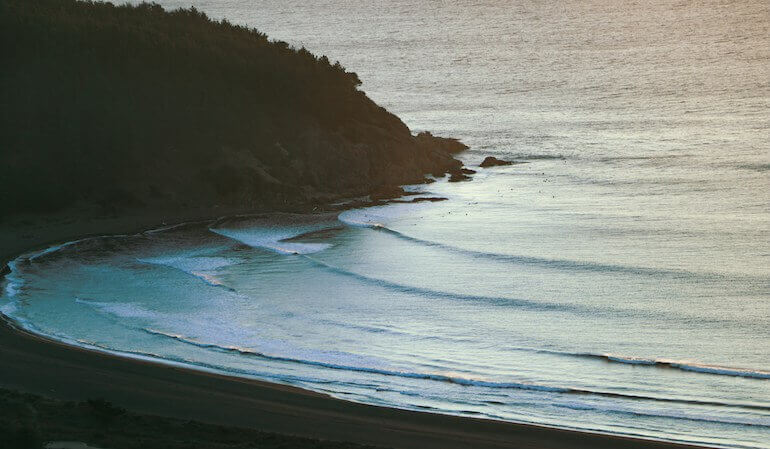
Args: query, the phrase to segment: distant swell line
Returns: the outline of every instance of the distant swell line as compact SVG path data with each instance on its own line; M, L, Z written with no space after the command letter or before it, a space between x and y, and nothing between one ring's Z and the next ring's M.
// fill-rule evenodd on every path
M620 309L605 307L592 307L587 305L558 303L506 297L465 294L455 293L402 284L368 276L347 270L324 262L307 255L299 255L322 268L336 274L349 277L390 290L408 294L460 301L476 302L495 306L508 307L512 306L535 311L556 311L576 313L589 313L597 316L604 315L616 316L628 312ZM637 317L643 314L651 318L666 320L671 318L665 314L657 313L653 311L632 311Z
M303 257L322 268L337 274L349 277L371 284L399 292L455 300L480 302L497 305L510 306L516 306L536 310L568 311L569 310L588 310L583 308L571 305L533 301L523 299L489 296L459 294L406 285L367 276L340 268L306 255L302 255Z
M529 256L523 256L511 255L472 250L410 236L377 223L362 223L350 222L355 226L363 226L392 235L403 240L429 247L434 247L476 258L526 265L533 265L564 270L598 272L610 272L639 275L677 277L702 277L704 275L682 270L671 270L609 264L561 259L553 259Z
M673 360L662 358L645 358L612 354L605 354L572 352L522 347L514 347L509 349L515 351L524 351L528 352L550 354L560 356L594 359L612 363L617 363L645 367L676 369L695 373L735 377L741 377L755 379L770 379L770 371L754 369L713 365L703 364L692 362Z
M766 371L731 367L701 364L681 361L662 359L651 359L628 357L610 354L584 354L588 356L603 359L610 362L628 364L666 368L670 368L699 373L737 377L742 377L758 379L770 379L770 372Z
M336 274L353 278L363 282L381 287L390 290L408 294L459 301L474 302L503 307L517 307L529 310L540 311L557 311L575 313L588 313L598 316L615 316L622 315L628 312L621 309L606 307L593 307L585 305L557 303L516 298L455 293L402 284L353 272L327 263L307 255L298 255L324 269ZM671 316L653 311L642 311L636 310L632 312L637 317L643 314L651 319L670 320Z
M513 389L554 393L582 395L591 395L623 399L699 405L706 406L729 407L766 411L770 411L770 407L752 404L694 400L678 398L667 398L627 394L563 387L559 387L513 382L498 382L449 376L444 374L422 373L353 366L265 354L260 352L233 346L223 346L211 343L200 342L190 338L153 329L143 328L142 330L148 334L172 339L182 343L206 349L232 353L274 361L300 364L330 369L368 373L394 377L429 380L449 383L471 387L481 387L499 389Z

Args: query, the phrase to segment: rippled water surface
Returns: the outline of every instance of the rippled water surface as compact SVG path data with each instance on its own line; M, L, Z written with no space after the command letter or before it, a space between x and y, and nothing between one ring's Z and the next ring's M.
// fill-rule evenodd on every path
M310 217L280 214L232 218L125 236L86 240L19 257L6 283L1 310L31 328L72 342L302 386L343 398L382 405L732 447L770 447L770 81L770 8L766 2L495 2L160 1L166 7L194 5L214 17L254 26L272 36L340 61L364 80L362 89L417 130L462 138L472 148L461 156L471 168L489 154L522 164L480 170L471 182L412 186L422 196L446 196L446 202L392 205Z

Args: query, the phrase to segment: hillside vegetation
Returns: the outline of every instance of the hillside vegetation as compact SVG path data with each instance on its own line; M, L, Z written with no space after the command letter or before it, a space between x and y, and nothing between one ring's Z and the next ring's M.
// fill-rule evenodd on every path
M321 202L335 198L365 194L387 186L420 181L425 173L441 174L458 170L461 164L450 156L466 147L455 140L434 137L427 133L415 137L397 117L375 104L359 88L360 78L337 63L269 38L258 31L210 19L196 9L167 11L155 4L127 6L69 0L0 0L0 205L0 215L47 212L80 205L95 205L112 211L153 206L234 205L248 207Z

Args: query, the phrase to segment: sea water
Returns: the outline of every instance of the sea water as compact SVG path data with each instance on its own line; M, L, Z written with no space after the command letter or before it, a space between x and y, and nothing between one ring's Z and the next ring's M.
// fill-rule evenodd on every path
M414 130L461 138L471 148L459 157L472 169L488 154L520 164L479 170L469 183L438 182L409 188L421 196L446 197L444 202L390 205L309 216L274 214L228 218L123 236L88 239L21 256L12 263L0 303L2 312L35 331L81 345L295 385L353 401L402 408L727 447L770 447L770 75L770 7L767 2L606 2L402 1L186 1L160 1L167 8L192 5L214 17L256 27L270 36L330 57L361 76L366 94L402 118Z

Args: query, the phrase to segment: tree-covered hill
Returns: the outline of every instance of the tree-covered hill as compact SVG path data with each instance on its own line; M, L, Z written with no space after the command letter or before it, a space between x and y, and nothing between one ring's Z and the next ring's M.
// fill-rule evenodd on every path
M124 6L69 0L0 0L0 205L0 216L29 212L46 212L78 205L99 205L119 210L146 206L233 205L246 207L319 201L367 193L384 186L419 181L425 173L441 173L459 169L459 163L449 155L465 147L457 142L424 134L415 137L398 118L375 104L359 88L358 75L311 53L268 38L258 31L210 19L194 9L168 12L157 5Z

